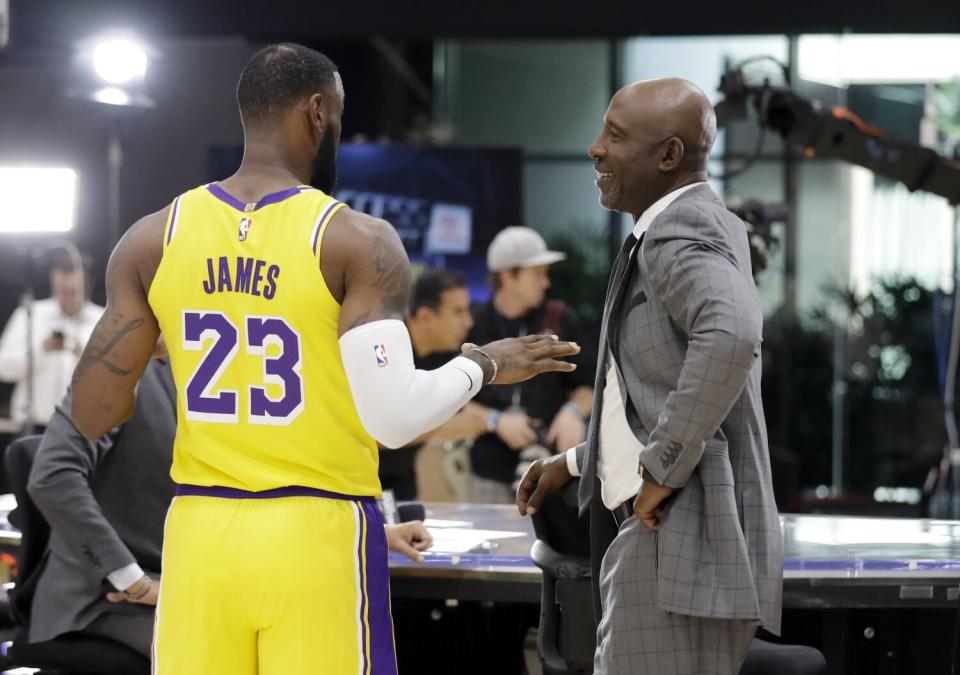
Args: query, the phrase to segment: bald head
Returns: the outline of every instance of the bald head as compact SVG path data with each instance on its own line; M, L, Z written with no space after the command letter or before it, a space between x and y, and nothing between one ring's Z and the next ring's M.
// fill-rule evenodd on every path
M690 82L679 78L665 78L637 82L626 86L615 94L608 108L601 133L587 152L594 159L601 204L606 208L633 214L636 218L661 196L690 183L706 180L709 154L716 136L716 117L712 106L702 91Z
M638 125L647 127L650 131L677 137L683 142L685 155L689 160L706 165L707 158L715 140L717 124L714 109L705 94L689 81L678 78L663 78L637 82L626 86L617 93L614 98L623 96L625 108L632 111Z

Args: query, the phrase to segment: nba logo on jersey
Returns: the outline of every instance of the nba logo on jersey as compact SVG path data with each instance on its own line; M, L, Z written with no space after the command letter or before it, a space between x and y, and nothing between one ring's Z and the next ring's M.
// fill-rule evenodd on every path
M381 344L374 345L374 347L377 364L378 367L384 367L388 365L388 360L385 351L385 345Z
M238 236L241 242L246 240L249 231L252 226L252 219L244 217L240 220Z

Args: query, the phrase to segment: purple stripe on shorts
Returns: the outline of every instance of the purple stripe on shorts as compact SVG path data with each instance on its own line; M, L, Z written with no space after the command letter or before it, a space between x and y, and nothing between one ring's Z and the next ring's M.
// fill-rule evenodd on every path
M397 675L397 667L390 604L390 597L387 543L381 514L376 504L367 502L361 506L366 515L368 530L366 541L366 578L369 607L368 611L371 639L370 662L370 675Z
M264 206L277 203L311 188L300 186L294 187L271 193L262 197L259 201L255 203L251 211L255 211ZM224 190L218 183L211 183L206 186L211 194L225 203L242 212L248 212L246 203L238 199Z
M372 497L347 495L325 490L303 486L288 486L262 491L248 491L235 488L216 486L203 486L187 484L179 484L176 488L176 496L202 496L235 499L266 499L303 496L355 501L376 507L376 500Z
M367 658L367 637L366 616L368 600L366 594L367 581L364 566L364 551L365 543L369 530L369 525L365 517L359 517L358 522L360 530L358 541L357 560L360 567L360 586L358 590L360 597L360 635L361 665L360 674L369 675L370 671L370 664Z

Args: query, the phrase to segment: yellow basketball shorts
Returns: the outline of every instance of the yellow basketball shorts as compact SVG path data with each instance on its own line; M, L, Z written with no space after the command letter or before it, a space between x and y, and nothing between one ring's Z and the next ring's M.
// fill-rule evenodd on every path
M290 487L256 493L232 489L181 485L168 513L164 537L162 579L153 647L153 673L162 675L397 675L390 609L386 540L381 516L373 498L347 497L310 488Z

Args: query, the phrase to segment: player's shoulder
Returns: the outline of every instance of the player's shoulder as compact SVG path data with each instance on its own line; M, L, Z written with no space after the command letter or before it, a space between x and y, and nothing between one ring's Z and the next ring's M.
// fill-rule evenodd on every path
M377 244L402 247L398 234L391 224L385 220L355 210L347 206L338 211L331 219L331 226L325 239L330 238L344 242L350 242L352 248L361 248L373 246Z
M172 205L168 205L139 219L129 228L115 248L108 265L108 282L112 271L122 277L139 279L144 290L149 289L163 254L163 235Z

